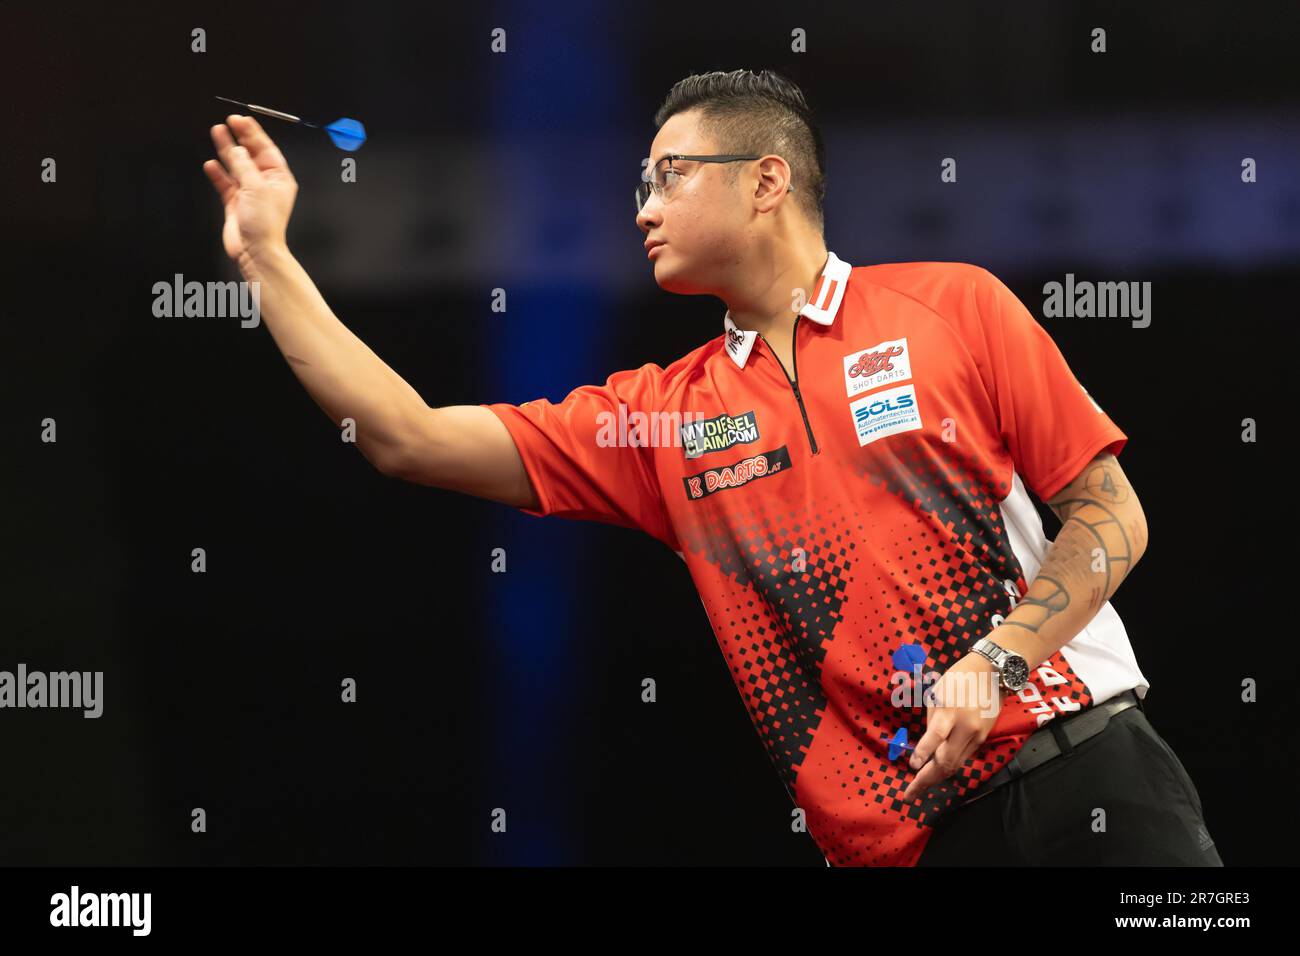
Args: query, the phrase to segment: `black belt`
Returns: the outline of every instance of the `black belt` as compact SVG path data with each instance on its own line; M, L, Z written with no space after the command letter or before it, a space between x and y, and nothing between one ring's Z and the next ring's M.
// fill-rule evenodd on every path
M1141 703L1134 690L1127 690L1078 714L1063 718L1055 718L1045 727L1032 734L1021 749L1010 762L991 777L960 805L964 806L986 795L998 787L1019 777L1063 753L1068 754L1079 744L1104 730L1113 715L1135 706L1141 707Z

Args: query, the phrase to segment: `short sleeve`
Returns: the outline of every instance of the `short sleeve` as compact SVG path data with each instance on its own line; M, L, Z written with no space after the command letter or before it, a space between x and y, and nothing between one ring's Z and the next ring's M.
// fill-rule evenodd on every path
M1053 339L1004 283L985 269L980 269L976 284L976 300L986 343L994 403L1003 439L1023 483L1044 502L1070 483L1091 460L1104 451L1118 455L1128 438L1079 383Z
M539 501L539 509L520 509L530 514L590 520L640 529L678 550L654 466L652 437L641 423L655 419L662 368L649 363L638 369L613 373L603 385L588 385L574 389L558 404L541 397L518 405L503 403L483 404L501 419L515 443Z

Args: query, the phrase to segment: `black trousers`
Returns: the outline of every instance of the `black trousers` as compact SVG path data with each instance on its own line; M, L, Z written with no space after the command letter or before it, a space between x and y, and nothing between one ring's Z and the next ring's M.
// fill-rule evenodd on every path
M953 808L939 820L917 866L1224 866L1207 831L1198 792L1178 757L1151 725L1141 707L1132 707L1112 716L1106 728L1081 744L967 805Z

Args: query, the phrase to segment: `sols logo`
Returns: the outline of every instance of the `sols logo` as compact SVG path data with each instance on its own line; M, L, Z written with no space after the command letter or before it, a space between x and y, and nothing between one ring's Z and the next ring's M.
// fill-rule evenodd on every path
M870 418L914 407L916 398L910 392L892 400L883 396L875 396L869 402L856 406L854 413L855 419L860 423L864 423Z
M911 378L910 358L905 337L895 340L888 340L864 350L859 350L843 357L846 388L850 397L877 386L892 382L903 381Z
M732 465L707 470L696 475L684 477L683 480L688 498L696 501L723 489L739 487L752 481L788 470L791 465L787 445L776 449L746 458Z
M905 385L875 393L851 403L849 407L860 446L864 446L877 439L901 432L919 429L923 427L919 412L914 385Z

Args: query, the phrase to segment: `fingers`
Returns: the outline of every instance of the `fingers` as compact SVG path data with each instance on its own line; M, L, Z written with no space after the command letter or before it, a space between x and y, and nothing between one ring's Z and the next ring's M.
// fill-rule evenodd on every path
M260 171L279 167L287 169L287 162L278 148L256 119L251 116L233 115L228 118L228 122L242 145L247 149L252 160Z
M924 765L946 737L947 729L940 726L937 721L929 721L925 732L914 749L909 761L910 766L914 769L918 769Z
M900 798L908 802L917 798L926 790L943 780L947 776L935 761L930 761L919 771L914 779L909 784Z
M929 722L926 731L914 749L909 761L910 770L919 770L916 776L905 789L901 799L909 802L942 778L943 774L936 762L930 760L931 755L943 741L945 735L934 722Z
M961 726L954 726L945 738L938 740L937 746L931 745L923 756L925 763L904 792L903 799L910 801L929 788L954 775L978 747L981 740L979 733L964 730ZM919 743L913 756L913 762L922 751ZM919 764L914 762L913 769Z
M229 128L223 125L216 125L211 128L210 132L219 157L229 177L239 185L250 184L260 179L260 171L252 160L247 147L236 143Z
M210 134L219 158L228 171L231 166L228 158L229 150L236 144L231 132L227 126L219 124L211 127Z
M950 735L936 751L932 762L940 767L945 777L951 776L959 771L970 752L974 750L974 733L962 733L955 727Z
M203 165L204 171L216 190L223 204L226 204L237 190L238 185L226 172L221 163L216 160L206 160Z
M905 790L902 797L906 802L916 798L926 790L948 778L952 772L945 768L944 762L951 751L946 740L936 752L934 758L923 766Z
M926 731L918 742L909 761L910 768L919 771L906 789L903 797L906 801L913 799L926 789L948 776L940 760L941 755L946 758L951 751L949 734L952 729L948 722L937 718L932 718L928 723Z
M227 155L227 166L230 174L241 186L254 184L260 180L260 172L252 160L246 147L235 145L230 148Z

